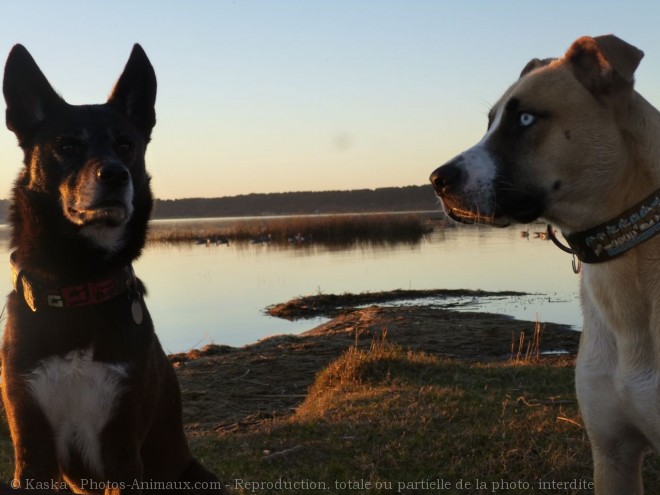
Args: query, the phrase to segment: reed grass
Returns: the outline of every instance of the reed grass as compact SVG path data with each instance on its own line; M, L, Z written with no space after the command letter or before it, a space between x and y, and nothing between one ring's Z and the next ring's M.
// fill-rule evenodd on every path
M512 336L511 352L509 362L516 365L534 364L539 362L541 358L541 343L543 332L543 326L537 319L535 326L534 332L531 337L531 339L526 337L525 331L521 330L517 339L514 332Z
M248 243L270 243L278 245L298 245L311 244L344 245L362 242L379 243L419 242L424 236L433 230L427 215L412 213L406 214L316 215L293 217L275 217L246 219L219 223L215 221L152 223L148 239L150 243L170 244L198 243L203 244Z

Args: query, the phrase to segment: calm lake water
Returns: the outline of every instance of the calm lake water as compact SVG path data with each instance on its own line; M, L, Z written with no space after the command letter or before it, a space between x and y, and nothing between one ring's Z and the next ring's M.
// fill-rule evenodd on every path
M240 346L274 334L303 332L324 321L320 319L290 322L264 315L264 307L303 295L405 289L482 289L490 291L514 290L533 293L526 297L507 298L501 297L478 301L464 300L426 300L430 304L460 303L462 309L496 312L527 320L537 320L571 324L579 328L581 317L578 295L578 278L571 270L571 257L561 252L549 242L535 238L532 232L529 239L521 238L520 230L462 226L435 232L419 244L392 247L364 246L335 250L316 245L281 248L265 244L219 246L193 245L182 247L150 245L135 266L136 273L147 284L149 291L147 303L166 352L178 352L212 343ZM8 255L0 258L0 292L7 293L10 289ZM533 225L530 230L543 231L544 225ZM5 241L0 249L8 252Z

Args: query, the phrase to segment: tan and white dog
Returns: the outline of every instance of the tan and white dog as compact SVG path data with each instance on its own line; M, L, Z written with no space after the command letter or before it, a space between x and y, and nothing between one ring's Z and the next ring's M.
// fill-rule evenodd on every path
M533 60L494 106L489 115L488 131L478 143L433 172L430 178L448 216L461 222L490 224L500 226L543 218L559 227L577 257L585 262L581 283L584 323L576 371L576 380L579 403L591 443L594 462L596 494L643 494L641 470L644 451L650 446L660 451L660 237L654 237L660 230L660 113L634 90L634 73L644 53L614 36L580 37L560 59Z

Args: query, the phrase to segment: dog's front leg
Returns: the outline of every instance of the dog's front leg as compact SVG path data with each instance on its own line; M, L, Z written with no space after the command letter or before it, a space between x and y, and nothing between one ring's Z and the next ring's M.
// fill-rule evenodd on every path
M108 464L105 473L107 480L103 480L106 485L104 495L125 495L129 494L134 495L142 493L143 471L143 466L141 461L137 456L130 460L120 456L113 459L124 459L121 466Z
M586 353L581 350L576 371L576 383L579 402L584 422L591 444L594 466L595 494L600 495L643 495L642 468L643 454L648 445L646 438L627 422L625 413L617 400L611 376L599 372L597 367L591 366L581 357Z
M607 445L603 446L602 439L597 439L590 434L594 464L594 474L595 494L600 495L643 495L642 466L644 449L638 444L631 442L613 444L611 439L605 439Z
M144 468L139 452L139 448L134 447L133 439L123 438L119 436L116 443L110 444L104 443L104 480L107 484L105 490L105 495L115 495L138 494L142 494L142 487Z
M36 404L19 389L14 387L15 381L6 375L3 391L3 400L13 442L15 464L14 479L17 487L19 482L21 487L28 488L36 483L58 483L62 481L56 454L53 431L45 416Z
M47 441L37 444L30 442L23 442L20 436L14 443L14 447L15 453L14 457L15 461L14 480L11 487L15 488L34 489L35 486L58 486L64 482L59 470L59 467L54 454L54 446L48 445ZM16 437L12 431L12 435L15 439Z
M142 439L144 435L141 431L141 426L136 419L137 414L135 396L129 393L124 396L124 400L117 413L103 431L99 438L101 448L103 464L103 479L109 481L104 495L142 494L142 483L144 476L144 465L141 452Z

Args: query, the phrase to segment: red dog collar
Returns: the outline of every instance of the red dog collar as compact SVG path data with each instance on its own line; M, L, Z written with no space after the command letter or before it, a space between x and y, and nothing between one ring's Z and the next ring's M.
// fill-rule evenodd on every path
M106 302L128 291L131 299L136 299L140 297L137 287L137 280L131 265L126 266L103 279L65 286L44 286L28 276L29 275L16 264L13 252L10 258L13 288L23 298L32 311L47 309L65 309L85 307Z

